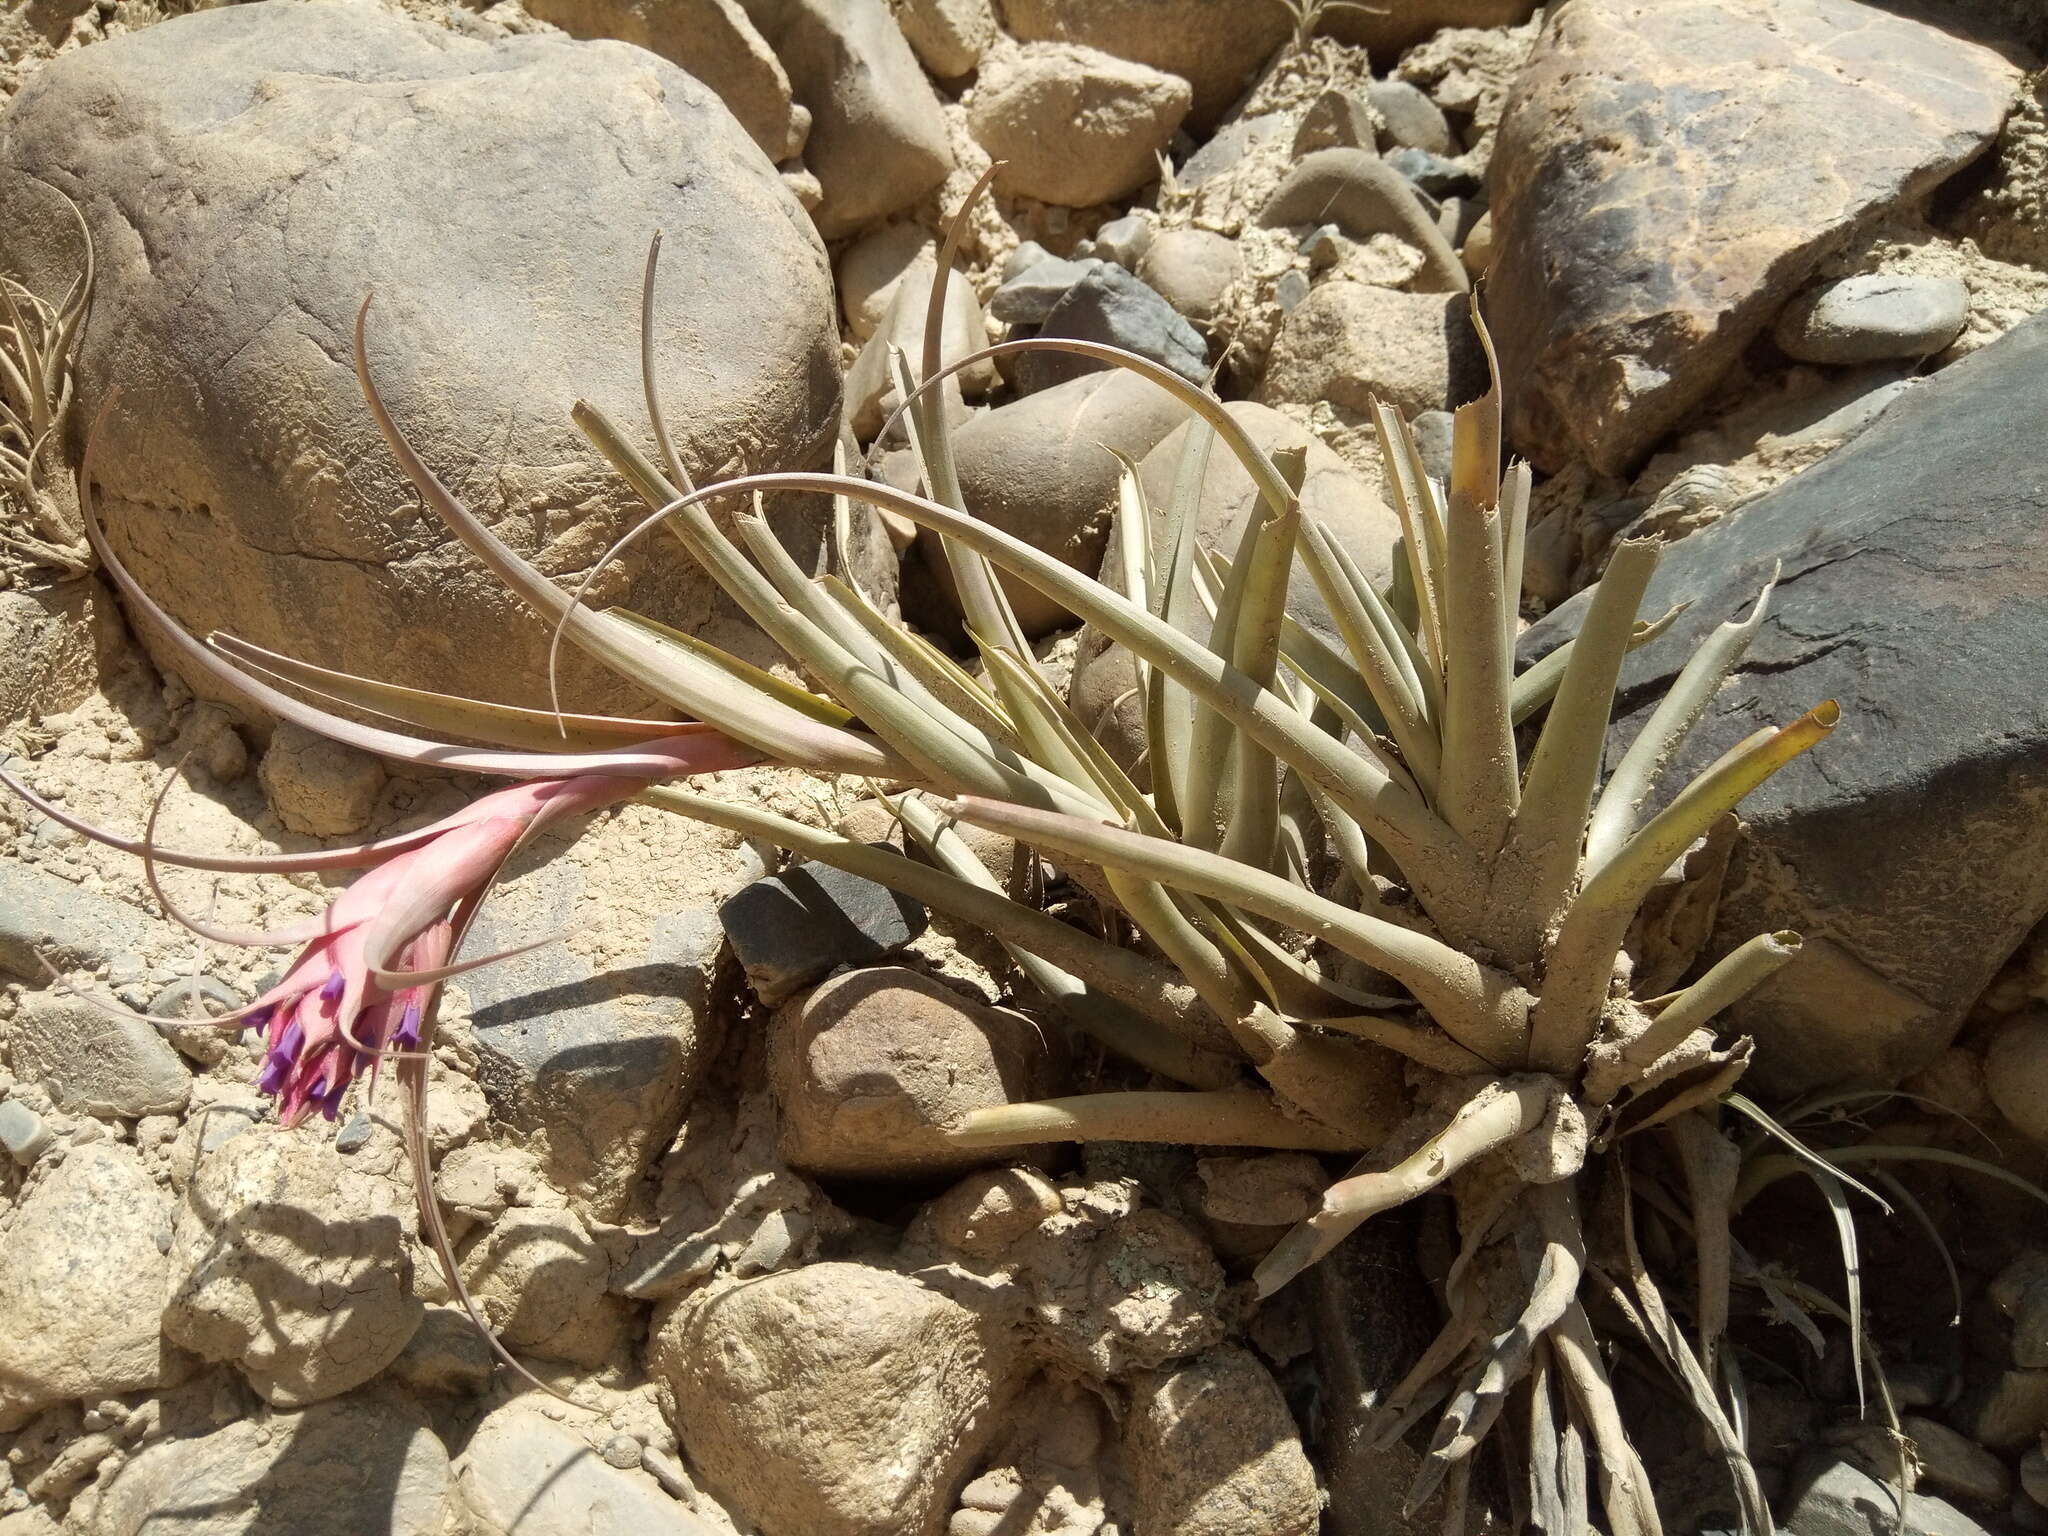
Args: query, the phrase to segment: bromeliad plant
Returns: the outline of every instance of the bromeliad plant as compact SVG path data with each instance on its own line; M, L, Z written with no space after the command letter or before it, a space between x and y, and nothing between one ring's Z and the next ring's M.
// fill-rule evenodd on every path
M308 858L218 860L84 829L155 859L234 869L375 866L311 933L221 936L309 945L283 985L243 1012L270 1024L270 1068L289 1115L333 1106L356 1070L395 1055L414 1103L412 1146L430 1233L453 1278L417 1127L435 986L457 970L462 933L508 852L543 818L630 796L873 878L997 936L1054 1011L1170 1085L971 1113L949 1134L980 1147L1094 1138L1355 1152L1358 1160L1255 1270L1261 1295L1287 1284L1373 1215L1438 1189L1454 1200L1462 1246L1442 1285L1449 1323L1384 1406L1389 1439L1436 1415L1414 1499L1442 1491L1448 1529L1460 1530L1475 1453L1515 1403L1522 1507L1541 1530L1585 1531L1595 1493L1614 1536L1659 1530L1652 1490L1619 1413L1595 1319L1624 1319L1693 1403L1731 1467L1748 1525L1771 1526L1741 1443L1726 1329L1735 1148L1716 1123L1751 1045L1716 1035L1715 1017L1794 955L1795 935L1762 935L1677 991L1632 936L1646 907L1661 915L1747 791L1828 733L1834 706L1744 740L1653 812L1659 775L1763 621L1766 597L1702 646L1603 786L1599 769L1622 658L1661 627L1636 622L1658 551L1645 542L1619 548L1573 642L1516 676L1513 651L1530 473L1502 467L1500 384L1457 412L1450 482L1437 486L1396 413L1376 416L1402 539L1387 591L1300 505L1301 457L1262 452L1213 396L1113 346L1039 338L1005 343L939 367L939 321L958 228L940 253L921 368L893 359L926 496L837 473L761 473L695 489L670 444L645 357L656 464L587 403L574 419L655 511L608 555L663 526L811 681L805 688L628 611L590 611L505 547L418 456L376 392L359 315L356 364L370 411L425 504L566 639L699 724L516 710L334 673L216 634L208 647L182 635L110 555L82 491L87 530L113 577L191 663L261 707L378 753L529 781L409 836ZM1155 545L1141 481L1126 466L1105 583L973 518L954 469L943 396L958 368L1031 348L1065 350L1148 377L1197 418ZM856 502L902 515L935 534L954 575L980 664L978 675L886 618L846 574L806 574L770 532L758 498L787 491L836 497L841 551ZM1149 786L1124 771L1045 679L1006 602L997 572L1042 591L1130 652L1142 701ZM758 760L878 783L926 858L918 860L683 786L687 776ZM1103 890L1141 943L1112 944L1000 891L952 828L959 822L1014 836ZM1252 477L1261 501L1233 550L1202 549L1193 528L1206 462L1219 443ZM1695 1257L1686 1327L1643 1262L1636 1223L1683 1221ZM361 724L286 693L276 682L427 730L520 749L477 750ZM1289 576L1311 575L1328 617L1288 611ZM709 503L754 501L726 526Z
M13 576L41 566L74 577L90 569L91 560L66 477L50 473L74 395L73 355L94 288L94 248L82 214L67 198L83 244L80 270L59 302L45 300L12 276L0 273L0 562Z

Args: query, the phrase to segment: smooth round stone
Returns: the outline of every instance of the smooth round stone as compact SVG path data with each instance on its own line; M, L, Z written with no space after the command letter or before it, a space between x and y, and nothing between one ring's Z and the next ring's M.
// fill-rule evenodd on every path
M1968 290L1960 278L1867 274L1816 286L1796 298L1779 317L1774 333L1779 346L1793 359L1824 364L1849 364L1929 355L1947 346L1960 332L1968 315Z

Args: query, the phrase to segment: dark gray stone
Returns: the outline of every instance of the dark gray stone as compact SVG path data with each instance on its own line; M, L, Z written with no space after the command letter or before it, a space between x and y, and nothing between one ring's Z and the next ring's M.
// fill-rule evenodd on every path
M1113 262L1133 270L1150 243L1154 232L1151 220L1134 213L1107 221L1099 227L1091 241L1084 242L1085 250L1078 252Z
M727 900L719 909L718 918L760 1001L773 1006L841 966L869 964L897 950L924 932L929 917L922 905L875 882L828 866L804 863L751 884Z
M1804 361L1839 365L1928 356L1948 346L1962 330L1969 313L1969 291L1960 277L1893 274L1863 274L1816 286L1792 300L1774 327L1775 340L1788 355Z
M1007 278L991 299L988 313L996 319L1007 324L1040 325L1051 311L1081 279L1103 267L1104 261L1094 257L1071 260L1047 256Z
M1207 380L1207 345L1198 331L1153 289L1122 268L1107 263L1073 285L1045 316L1039 334L1112 344L1137 353L1170 368L1194 383ZM1109 366L1081 356L1033 352L1017 357L1014 382L1021 393L1031 393Z
M1802 955L1729 1017L1758 1042L1757 1080L1780 1093L1841 1081L1894 1083L1948 1046L1972 1002L2048 907L2048 695L2040 684L2048 643L2048 484L2039 465L2039 401L2048 385L2048 319L2037 318L1908 391L1854 442L1810 471L1671 547L1643 605L1652 614L1685 597L1693 603L1669 632L1626 664L1609 753L1631 740L1673 676L1713 627L1745 610L1779 561L1784 569L1769 617L1737 675L1723 688L1662 784L1666 794L1745 735L1833 698L1843 719L1831 737L1749 797L1709 956L1758 932L1790 926L1807 936ZM1584 598L1567 604L1523 636L1522 653L1533 660L1574 629Z
M595 961L569 943L553 943L463 976L478 1050L477 1077L496 1114L520 1129L542 1133L538 1146L550 1181L606 1220L621 1209L633 1185L670 1141L718 1037L709 998L721 937L711 908L686 904L689 892L679 889L666 912L658 902L606 918L614 925L611 959ZM593 898L585 858L603 858L601 834L572 849L564 838L546 834L518 858L518 877L495 892L476 923L467 948L481 954L571 929Z

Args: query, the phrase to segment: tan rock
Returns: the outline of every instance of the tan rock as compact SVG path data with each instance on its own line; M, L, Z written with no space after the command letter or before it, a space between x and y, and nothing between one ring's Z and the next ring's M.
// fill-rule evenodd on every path
M278 722L257 772L274 811L289 830L308 836L340 837L363 831L373 818L388 777L379 759L287 721Z
M414 1192L397 1136L380 1132L368 1146L343 1156L311 1127L292 1129L269 1123L244 1129L209 1152L188 1184L175 1224L162 1324L166 1337L206 1359L234 1362L263 1397L278 1407L298 1407L346 1392L375 1376L401 1352L419 1323L423 1308L412 1289L411 1243L416 1231Z
M1226 290L1242 273L1242 262L1236 242L1209 230L1187 227L1162 232L1153 239L1140 260L1136 274L1179 312L1198 325L1207 325L1218 313Z
M1192 90L1191 123L1205 129L1228 111L1289 34L1287 14L1280 6L1236 0L1002 0L1010 33L1021 40L1079 43L1180 76L1189 82Z
M1410 293L1339 279L1322 283L1281 323L1257 395L1263 404L1312 406L1325 402L1367 419L1374 400L1394 406L1405 416L1455 407L1485 391L1485 362L1463 296Z
M954 164L941 104L884 0L789 0L775 6L756 4L752 10L789 75L795 96L813 115L803 159L819 181L823 199L814 216L820 234L833 240L910 207L942 181Z
M1575 458L1624 479L1712 388L1845 234L1889 209L1909 207L1989 144L2003 120L2019 76L2001 55L1927 23L1847 0L1577 0L1555 12L1517 81L1499 132L1491 173L1496 253L1486 307L1507 380L1510 441L1546 471Z
M1253 1353L1225 1346L1173 1370L1146 1373L1136 1378L1125 1440L1148 1530L1162 1536L1235 1536L1256 1530L1263 1536L1314 1536L1320 1521L1320 1502L1314 1473L1301 1446L1292 1415L1271 1375Z
M997 23L989 0L891 0L896 20L925 68L937 78L950 80L972 72L997 34Z
M1124 196L1157 176L1157 157L1187 114L1191 95L1185 79L1095 49L1060 43L1033 43L990 58L965 101L974 140L1002 165L996 183L1000 190L1066 206L1088 206Z
M1985 1052L1983 1079L1991 1099L2006 1120L2032 1140L2048 1145L2048 1012L2033 1010L2002 1026Z
M1306 153L1287 173L1261 209L1258 222L1269 228L1330 223L1355 240L1364 241L1377 234L1392 234L1422 253L1425 264L1412 285L1417 292L1464 292L1470 284L1453 248L1411 184L1369 149L1334 147Z
M153 1114L174 1114L184 1109L193 1090L191 1071L154 1026L134 1016L112 1016L92 1005L60 993L26 993L11 1026L13 1072L19 1079L42 1084L58 1107L78 1113L132 1119Z
M167 1380L158 1320L169 1266L159 1245L168 1232L170 1206L129 1148L108 1140L71 1147L59 1164L28 1188L12 1211L12 1224L0 1233L0 1431L13 1429L50 1404L157 1387Z
M661 55L712 89L768 158L778 164L801 153L809 129L809 111L793 104L790 84L782 66L736 0L528 0L526 12L579 38L608 38L630 43Z
M645 1473L608 1466L581 1435L524 1404L512 1401L490 1412L468 1440L455 1472L467 1503L492 1532L515 1536L586 1536L603 1530L636 1536L712 1536L718 1528L696 1517Z
M884 319L856 359L846 381L846 416L858 440L871 441L902 400L890 375L889 352L892 347L903 351L915 372L921 372L925 329L936 267L927 260L914 266L896 281ZM981 307L965 275L955 270L946 286L940 353L942 367L986 346L989 338ZM953 375L966 399L980 399L1000 381L994 361L985 360Z
M445 1448L412 1404L372 1393L291 1413L271 1413L237 1420L211 1433L158 1438L119 1468L103 1487L92 1536L156 1536L172 1523L181 1536L364 1536L440 1536L462 1518Z
M97 666L121 640L120 623L110 590L97 577L39 587L15 587L0 592L0 719L25 720L71 709L85 700L97 686Z
M1000 1422L998 1410L1013 1388L1014 1364L998 1336L969 1309L909 1278L851 1263L827 1262L694 1294L658 1313L648 1365L669 1391L675 1427L701 1477L739 1516L769 1536L938 1536L949 1512L951 1496Z
M879 226L849 243L839 257L835 273L844 321L856 341L865 342L882 323L899 282L920 261L928 267L935 261L936 242L931 233L912 221L893 221Z
M1525 20L1535 8L1537 0L1404 0L1399 4L1367 8L1331 7L1323 20L1322 33L1344 42L1365 46L1373 56L1375 68L1390 66L1401 52L1446 27L1487 28L1513 26Z
M975 417L955 434L954 447L967 508L979 519L1023 539L1077 569L1093 574L1102 557L1121 468L1113 450L1137 460L1186 419L1186 411L1155 384L1121 370L1088 373ZM1036 637L1073 621L1062 606L1013 578L1002 580L1027 634ZM920 544L944 591L951 593L951 576L934 539L921 535Z
M601 1366L624 1343L627 1322L620 1299L607 1295L610 1266L605 1253L573 1210L521 1208L507 1211L465 1249L461 1260L465 1281L507 1346L549 1359L587 1366Z
M1045 1097L1055 1092L1059 1061L1042 1028L1024 1016L975 1004L918 973L894 966L848 971L779 1009L769 1027L769 1076L784 1116L780 1150L791 1164L817 1174L920 1177L1014 1159L1015 1149L961 1149L948 1144L939 1128L970 1110Z

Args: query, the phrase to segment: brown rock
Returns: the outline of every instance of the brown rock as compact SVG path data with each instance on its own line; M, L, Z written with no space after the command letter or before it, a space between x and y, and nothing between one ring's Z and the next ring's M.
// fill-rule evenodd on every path
M1334 147L1307 153L1287 174L1260 212L1259 222L1266 227L1333 224L1343 233L1362 241L1377 233L1393 234L1422 253L1425 265L1414 281L1415 291L1462 292L1470 286L1467 275L1450 243L1410 182L1368 149Z
M1280 5L1244 0L1004 0L1004 15L1011 33L1023 41L1074 41L1187 79L1193 91L1191 121L1198 129L1210 126L1230 108L1261 66L1288 36L1288 17Z
M1015 1148L959 1149L946 1142L940 1127L970 1110L1045 1097L1054 1091L1058 1062L1042 1029L1021 1015L977 1005L918 973L893 966L847 972L778 1010L770 1027L770 1076L783 1116L781 1150L789 1163L819 1174L918 1177L1015 1159Z
M1494 260L1487 307L1509 388L1510 434L1515 446L1546 470L1580 457L1602 471L1625 476L1698 403L1846 231L1884 209L1916 200L1979 152L1998 130L2019 75L1993 51L1855 0L1579 0L1555 13L1518 81L1493 153Z
M1139 259L1137 274L1177 311L1201 327L1215 319L1227 289L1242 273L1242 261L1235 241L1209 230L1187 227L1160 232Z
M891 0L895 17L921 62L937 78L949 80L971 73L998 32L990 0Z

